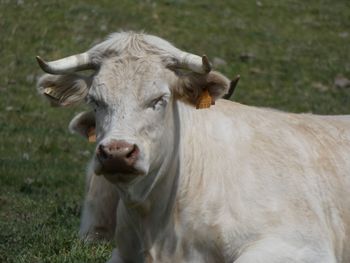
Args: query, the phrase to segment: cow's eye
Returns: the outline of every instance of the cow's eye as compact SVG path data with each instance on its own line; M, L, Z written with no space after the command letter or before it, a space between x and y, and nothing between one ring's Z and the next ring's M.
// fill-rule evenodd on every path
M164 95L162 96L161 96L153 100L149 105L149 107L153 109L154 110L158 110L162 108L163 107L165 107L168 101L168 97Z
M92 97L88 97L87 101L87 105L88 104L93 107L96 112L96 108L100 107L100 103Z

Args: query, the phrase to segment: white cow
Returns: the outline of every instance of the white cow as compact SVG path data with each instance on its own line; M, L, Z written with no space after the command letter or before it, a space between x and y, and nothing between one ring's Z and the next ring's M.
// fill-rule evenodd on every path
M92 242L102 240L111 240L114 236L116 221L116 211L119 200L119 196L116 187L102 176L97 176L94 171L92 162L87 166L86 187L86 194L82 214L79 235L85 241ZM95 115L93 111L88 112L82 112L75 116L71 121L69 125L69 130L84 137L88 137L88 133L95 128Z
M82 215L79 236L85 241L92 242L102 240L111 240L114 236L116 221L116 210L119 200L119 195L115 186L103 177L98 176L94 173L93 164L91 163L87 166L86 187L86 193ZM89 133L92 132L92 136L94 136L95 124L95 115L93 111L81 112L72 119L69 125L69 130L73 133L86 137L90 140ZM231 97L239 80L239 75L231 84L230 92L224 96L227 99Z
M114 34L105 41L84 53L48 63L38 58L41 68L52 75L44 75L39 82L39 90L55 104L66 106L86 100L96 112L97 146L92 168L96 174L102 174L117 187L120 199L117 211L116 239L118 246L109 262L225 262L245 263L307 262L312 263L339 262L350 263L350 117L329 117L301 114L292 114L248 106L219 99L228 90L229 80L218 72L211 72L206 56L202 58L179 50L164 40L150 35L123 32ZM208 109L196 110L195 105L207 90L217 103ZM96 70L92 76L79 76L72 72L85 69Z

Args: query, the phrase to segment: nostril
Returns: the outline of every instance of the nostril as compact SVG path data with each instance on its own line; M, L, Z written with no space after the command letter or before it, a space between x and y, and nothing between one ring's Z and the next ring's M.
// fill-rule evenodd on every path
M108 157L108 155L106 151L104 146L103 145L99 145L98 152L98 156L103 159L107 159Z
M130 158L131 157L134 150L130 151L126 156L126 158Z
M127 159L132 159L130 158L135 159L137 156L139 151L137 145L135 144L133 144L131 149L130 151L126 156Z

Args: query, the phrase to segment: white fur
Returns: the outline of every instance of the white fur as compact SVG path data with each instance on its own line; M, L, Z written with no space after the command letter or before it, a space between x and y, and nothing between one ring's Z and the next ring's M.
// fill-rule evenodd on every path
M350 122L330 118L326 119L318 116L289 114L250 107L230 102L218 101L216 106L211 109L198 111L180 102L176 103L173 111L179 111L179 121L174 125L180 133L175 143L179 144L178 161L170 162L168 171L163 175L165 179L155 187L147 199L138 205L150 205L146 218L141 216L137 210L125 204L120 209L118 215L117 239L119 243L125 242L125 236L135 232L135 239L121 246L121 253L133 262L143 261L130 250L134 242L150 254L154 262L315 262L348 262L350 258L350 249L347 245L350 241L350 206L349 193L350 181L349 170ZM159 209L171 205L171 211Z
M349 165L348 154L350 134L350 123L346 116L332 117L290 114L246 106L220 100L213 108L199 111L181 102L174 103L174 111L179 113L178 117L179 141L179 173L175 177L178 185L175 199L170 202L174 209L165 215L142 207L148 205L146 199L139 206L142 211L146 210L156 218L155 222L144 222L139 218L138 211L128 210L124 204L120 208L117 238L129 251L129 243L145 242L145 240L128 240L139 226L141 233L153 232L148 252L155 262L234 262L318 262L347 262L350 254L346 245L349 240ZM157 200L157 206L162 206L162 200L167 200L174 184L163 186L168 182L163 182L150 194L160 196L151 198ZM100 188L96 187L93 199L100 208L106 210L107 199L102 201L94 199L103 193L108 193L108 188ZM168 243L176 247L174 255L170 256L164 245ZM167 221L162 228L156 219L166 217ZM128 218L134 212L134 219ZM92 220L97 215L91 213ZM168 261L162 258L164 253ZM170 203L165 201L164 207Z

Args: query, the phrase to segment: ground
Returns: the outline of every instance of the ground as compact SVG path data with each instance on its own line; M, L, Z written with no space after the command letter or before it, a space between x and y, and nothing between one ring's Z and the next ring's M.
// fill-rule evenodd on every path
M42 73L35 61L35 56L39 55L46 59L56 59L86 50L110 33L121 29L143 31L161 36L183 49L198 54L206 54L213 61L219 61L217 68L231 78L240 73L241 79L233 99L246 104L271 107L294 112L310 112L322 114L350 114L350 89L335 84L335 80L341 77L350 79L350 0L331 1L267 0L254 1L238 0L234 1L184 0L139 1L119 0L84 1L56 0L0 0L0 262L104 262L110 254L112 245L106 244L86 245L79 241L77 233L84 189L84 178L85 166L93 152L93 146L81 138L68 134L67 125L74 114L82 110L84 106L68 109L50 108L46 102L39 97L35 89L36 80Z

